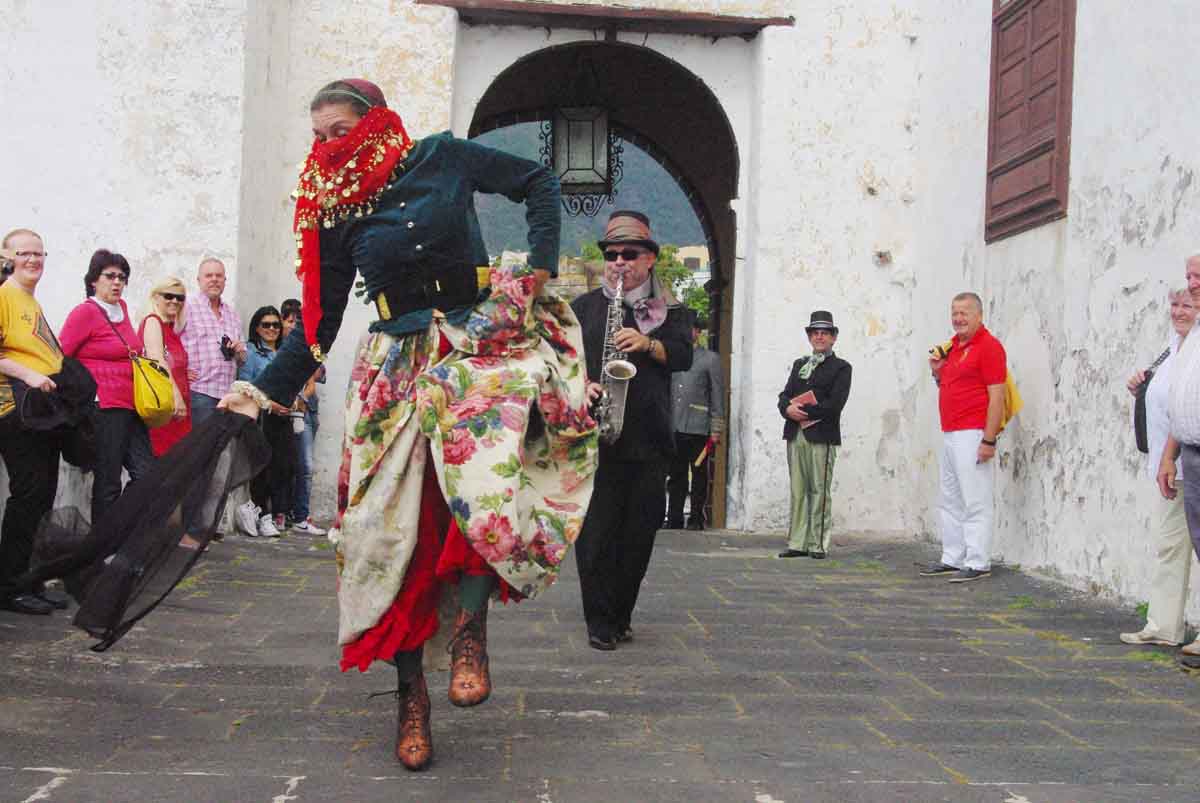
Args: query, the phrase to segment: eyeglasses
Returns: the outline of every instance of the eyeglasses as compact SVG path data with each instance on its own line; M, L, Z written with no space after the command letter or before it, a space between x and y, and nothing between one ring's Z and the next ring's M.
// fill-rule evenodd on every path
M260 322L259 326L260 328L275 329L281 329L282 325L279 321L273 321L271 322Z
M16 251L14 255L19 259L31 260L38 259L45 259L47 256L47 252L41 251Z
M624 249L619 251L613 250L608 250L604 252L604 259L608 262L615 262L619 258L629 262L635 261L644 253L649 253L634 249Z
M185 301L185 294L178 294L162 292L158 294L165 300L170 301L175 301L181 303Z
M116 271L108 271L100 274L100 276L112 282L119 281L123 283L127 282L127 275L122 272Z

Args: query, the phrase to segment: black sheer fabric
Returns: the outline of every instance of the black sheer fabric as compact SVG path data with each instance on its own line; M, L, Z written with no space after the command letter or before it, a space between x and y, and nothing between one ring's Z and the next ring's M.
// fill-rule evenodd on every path
M112 646L138 621L157 606L193 566L218 529L230 492L248 481L268 463L271 452L257 424L246 416L219 410L191 432L158 461L152 474L127 487L118 501L93 525L75 508L57 509L46 515L35 538L30 572L23 579L31 585L59 577L80 606L73 623L101 641L91 649L101 652ZM181 545L185 533L195 544Z

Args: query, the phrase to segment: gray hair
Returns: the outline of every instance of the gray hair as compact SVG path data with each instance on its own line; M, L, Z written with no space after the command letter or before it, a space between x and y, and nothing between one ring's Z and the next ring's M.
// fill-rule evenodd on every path
M201 260L198 266L197 272L199 273L205 265L210 263L220 265L224 271L227 268L222 260L218 258L209 256L211 257L206 257Z
M1168 301L1172 302L1179 298L1191 298L1190 291L1187 286L1169 288L1168 295Z
M953 297L952 302L956 302L969 300L973 301L978 311L982 314L983 310L983 306L981 298L979 295L973 292L968 291L959 293Z

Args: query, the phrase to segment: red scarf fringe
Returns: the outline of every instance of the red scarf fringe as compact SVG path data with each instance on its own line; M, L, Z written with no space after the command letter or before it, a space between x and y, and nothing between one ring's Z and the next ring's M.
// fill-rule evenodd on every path
M324 359L315 333L323 314L320 301L320 229L332 227L351 218L360 218L374 213L375 203L386 188L393 172L413 147L399 115L384 107L373 107L347 135L328 142L315 141L301 171L297 190L292 194L296 201L294 232L297 244L296 273L303 283L302 314L306 341L318 360Z

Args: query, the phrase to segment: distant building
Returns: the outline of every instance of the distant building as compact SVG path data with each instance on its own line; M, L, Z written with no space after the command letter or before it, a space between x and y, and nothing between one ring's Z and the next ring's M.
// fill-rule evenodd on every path
M694 274L698 271L709 272L709 264L710 258L707 246L701 245L693 245L689 246L683 246L678 249L678 257Z

